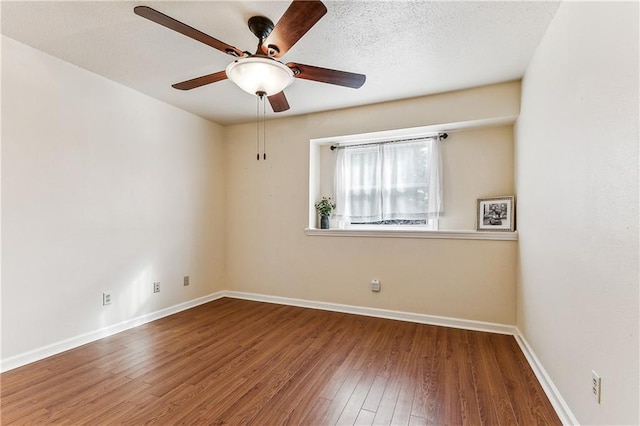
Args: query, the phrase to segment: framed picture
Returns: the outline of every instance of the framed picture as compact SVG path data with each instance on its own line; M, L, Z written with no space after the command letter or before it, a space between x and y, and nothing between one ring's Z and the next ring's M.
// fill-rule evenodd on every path
M497 197L483 198L477 200L477 231L496 231L513 232L515 229L515 201L514 196Z

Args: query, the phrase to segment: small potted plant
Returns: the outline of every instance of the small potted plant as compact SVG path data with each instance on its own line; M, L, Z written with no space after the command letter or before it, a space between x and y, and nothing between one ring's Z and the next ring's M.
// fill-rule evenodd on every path
M321 224L320 229L329 229L329 218L333 210L335 209L336 205L332 203L330 197L322 197L321 201L320 201L314 205L321 219Z

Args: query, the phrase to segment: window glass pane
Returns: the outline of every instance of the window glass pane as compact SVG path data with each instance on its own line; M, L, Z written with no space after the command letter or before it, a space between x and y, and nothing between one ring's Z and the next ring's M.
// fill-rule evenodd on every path
M347 159L347 195L349 199L348 205L350 206L349 213L350 217L358 218L362 220L380 220L381 217L382 207L380 196L380 181L381 159L378 146L364 146L362 147L355 147L346 151Z
M428 175L427 171L429 146L429 141L419 141L415 142L397 143L383 145L383 161L382 165L383 181L382 188L383 220L413 220L426 218L428 191Z

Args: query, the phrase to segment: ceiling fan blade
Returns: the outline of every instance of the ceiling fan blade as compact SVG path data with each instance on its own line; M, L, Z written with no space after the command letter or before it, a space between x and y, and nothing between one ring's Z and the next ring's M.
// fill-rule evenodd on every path
M134 13L149 20L173 30L223 52L234 56L241 57L245 54L238 49L212 37L194 28L189 26L147 6L135 6Z
M323 17L327 10L323 3L318 0L294 0L275 26L271 33L262 44L262 49L265 54L270 54L277 58L282 56L311 28Z
M215 73L206 75L178 83L172 85L173 88L181 90L189 90L219 81L223 80L228 78L224 70Z
M283 91L271 96L268 96L268 99L271 105L274 112L282 112L288 110L290 107L288 103L287 99Z
M287 66L293 70L296 78L300 78L310 80L337 85L353 88L360 88L366 80L366 76L362 74L359 74L307 65L294 63L288 63Z

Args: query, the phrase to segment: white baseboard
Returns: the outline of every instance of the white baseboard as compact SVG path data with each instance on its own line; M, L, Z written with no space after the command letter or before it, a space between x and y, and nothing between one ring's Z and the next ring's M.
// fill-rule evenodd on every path
M579 425L579 423L542 365L529 344L516 326L514 336L531 367L533 371L559 417L563 425Z
M515 335L515 326L509 325L430 315L366 307L314 301L299 299L233 291L223 291L226 297L294 306L375 317L433 325L443 326L470 330L512 335Z
M153 321L203 304L224 297L224 292L217 292L212 294L175 305L112 325L98 330L86 333L33 350L4 359L0 360L0 372L8 371L19 367L51 356L118 333Z

